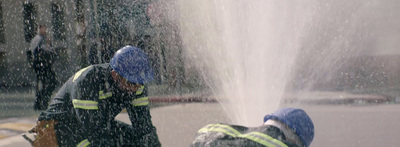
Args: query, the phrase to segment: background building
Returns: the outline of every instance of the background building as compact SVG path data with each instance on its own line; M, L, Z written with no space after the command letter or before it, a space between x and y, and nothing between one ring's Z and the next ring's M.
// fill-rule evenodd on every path
M134 1L128 0L116 1L108 0L2 0L0 5L0 85L4 87L23 85L30 85L34 84L35 79L33 70L29 68L25 52L29 49L30 40L35 36L39 24L44 24L48 26L48 35L51 40L56 51L60 56L56 61L53 67L56 72L57 79L62 83L75 72L81 68L91 64L102 63L108 62L116 50L126 45L132 45L141 47L149 56L156 75L156 79L154 84L165 84L172 85L172 87L179 88L182 83L185 76L179 32L179 22L175 22L162 16L161 7L162 3L157 1L141 0Z

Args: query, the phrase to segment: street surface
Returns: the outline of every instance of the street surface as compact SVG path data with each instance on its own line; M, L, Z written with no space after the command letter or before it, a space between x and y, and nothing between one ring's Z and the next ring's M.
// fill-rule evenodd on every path
M359 146L368 147L384 146L387 147L396 147L400 146L400 104L358 105L284 105L288 106L304 108L314 121L315 129L315 137L311 147L361 147ZM188 147L190 144L197 130L207 124L220 122L229 123L229 120L217 103L186 103L154 108L151 111L153 121L158 133L161 143L166 147ZM19 135L0 139L0 146L4 147L29 146L28 142L26 142ZM128 117L125 112L117 116L117 119L129 123ZM23 128L22 122L19 128Z
M319 92L306 94L301 102L299 99L287 99L281 107L297 107L302 108L309 114L313 121L315 126L315 137L311 147L374 147L379 146L392 147L396 147L400 146L400 104L396 101L391 100L383 101L384 97L373 95L350 95L345 93L325 92ZM151 104L151 113L153 122L157 129L160 141L164 147L189 147L198 129L210 123L230 123L229 119L224 112L219 104L214 102L201 103L196 101L186 102L176 102L172 103L161 99L155 99ZM17 93L10 91L0 93L0 147L27 147L31 145L19 135L29 129L33 126L40 111L32 111L34 96L33 91L27 90L19 89ZM116 117L119 120L130 123L128 118L127 113L122 113ZM260 117L260 123L264 119Z

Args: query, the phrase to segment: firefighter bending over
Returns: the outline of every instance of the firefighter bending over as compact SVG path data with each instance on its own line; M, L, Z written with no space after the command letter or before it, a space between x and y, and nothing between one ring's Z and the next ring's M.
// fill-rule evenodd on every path
M231 146L258 147L309 147L314 137L314 126L312 121L304 110L296 108L282 108L271 114L266 115L264 118L264 123L262 126L250 128L248 127L236 125L216 124L210 124L200 129L197 134L191 146L194 147L208 147Z
M161 146L156 133L156 129L152 123L148 105L149 101L147 94L147 87L145 84L153 79L153 72L149 64L148 58L143 51L135 47L130 46L126 46L116 52L110 63L92 65L82 69L73 75L60 89L47 110L42 112L39 116L37 126L31 132L37 133L35 139L31 142L33 146L153 146ZM115 117L126 107L132 126L114 119Z

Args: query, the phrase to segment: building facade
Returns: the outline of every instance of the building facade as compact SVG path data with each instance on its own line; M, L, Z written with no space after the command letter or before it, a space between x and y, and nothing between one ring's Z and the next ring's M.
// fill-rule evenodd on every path
M30 85L34 84L35 79L34 72L29 66L27 60L26 52L29 48L31 39L35 36L39 25L44 23L48 28L48 36L51 40L55 50L59 55L53 66L58 80L62 83L75 72L80 69L91 64L104 63L108 62L116 50L126 45L139 46L147 53L152 61L152 65L156 73L156 84L169 83L175 84L183 79L184 74L182 54L182 48L180 42L179 29L178 22L171 23L170 20L159 18L160 13L157 9L161 3L156 1L140 0L135 1L127 0L118 1L108 0L4 0L0 2L0 86L7 86ZM156 16L151 19L151 15Z

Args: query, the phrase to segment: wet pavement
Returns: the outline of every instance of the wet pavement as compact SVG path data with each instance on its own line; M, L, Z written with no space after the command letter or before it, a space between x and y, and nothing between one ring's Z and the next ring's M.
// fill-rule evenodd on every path
M33 106L35 98L35 94L34 90L31 86L25 85L27 86L13 86L15 87L0 86L0 146L6 146L7 142L11 140L11 146L18 142L22 142L21 146L25 146L25 141L19 136L23 133L32 128L36 121L38 114L42 111L37 111L33 110ZM209 94L200 90L196 91L186 88L181 88L178 92L177 88L172 88L167 85L157 85L149 87L149 91L153 92L149 98L151 102L150 105L151 109L157 109L163 107L175 105L180 104L205 102L206 103L212 103L216 102L215 99L209 97ZM57 87L52 96L54 96L59 87ZM122 117L127 114L121 113ZM185 93L180 91L186 91Z
M400 104L359 105L318 105L291 104L281 106L286 108L287 106L303 108L310 116L313 120L315 127L315 137L311 146L317 147L321 146L326 147L335 147L339 146L348 147L358 146L369 147L381 146L390 147L396 147L400 145L400 141L398 138L400 135ZM218 103L186 103L184 104L179 104L153 108L151 111L152 118L161 142L166 147L189 147L198 129L210 123L219 123L217 122L230 123L229 119L222 110ZM6 138L0 139L0 146L5 147L24 146L28 147L30 143L26 142L18 133ZM24 125L32 122L33 118L23 118L19 119L9 119L9 123L5 122L1 124L18 124L16 128L21 130L29 128ZM121 113L116 119L129 123L128 117L126 113Z
M161 107L152 107L151 112L153 122L156 127L159 138L163 145L167 147L178 147L189 146L194 136L198 129L209 123L230 122L217 103L181 103L179 104L169 105ZM17 146L22 147L27 147L31 145L22 138L21 134L32 127L36 118L32 117L25 117L21 118L11 118L0 121L0 130L7 131L9 132L0 132L1 133L6 133L0 140L0 147L13 147ZM121 113L115 119L131 124L130 123L127 113Z
M400 136L400 106L395 96L387 96L368 94L353 94L342 92L304 92L301 94L287 94L281 107L299 107L305 109L314 121L316 132L314 141L311 146L374 146L400 146L400 141L397 136ZM157 96L150 96L151 104L151 113L153 122L157 129L161 143L167 147L185 147L189 146L197 130L207 124L220 122L229 123L229 119L214 98L203 93L192 93L190 94L160 94ZM34 96L34 92L28 88L16 88L19 90L10 90L0 93L0 106L1 111L0 118L0 146L4 147L25 146L31 146L19 135L29 129L34 125L37 115L39 111L32 111ZM129 123L128 117L126 113L121 113L116 119Z

